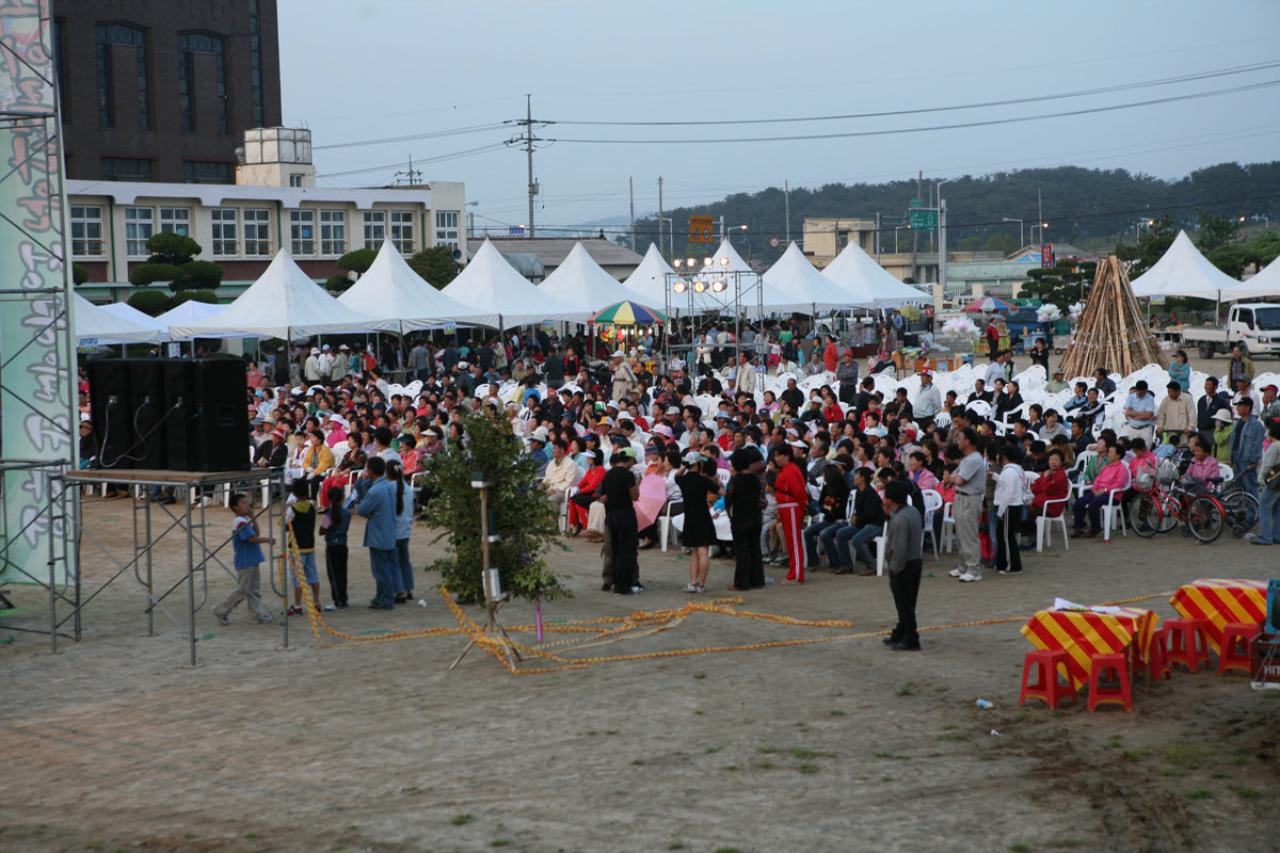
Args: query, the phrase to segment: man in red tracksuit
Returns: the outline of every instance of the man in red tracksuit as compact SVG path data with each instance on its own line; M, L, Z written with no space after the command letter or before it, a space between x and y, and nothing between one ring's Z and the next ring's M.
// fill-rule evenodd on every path
M789 571L785 583L803 583L805 579L805 567L806 553L802 536L804 515L808 500L804 473L793 461L794 456L792 447L785 443L780 443L774 448L773 457L778 470L774 485L778 516L782 526L788 558Z

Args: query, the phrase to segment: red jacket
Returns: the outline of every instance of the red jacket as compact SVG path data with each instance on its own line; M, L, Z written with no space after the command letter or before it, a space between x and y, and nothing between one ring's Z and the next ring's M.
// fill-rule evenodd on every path
M799 466L792 462L790 462L777 472L775 480L775 495L778 504L797 504L803 507L807 505L808 499L805 477Z
M1047 471L1030 484L1033 496L1032 509L1038 512L1048 500L1060 500L1068 496L1069 484L1065 471L1060 469ZM1047 513L1049 517L1056 517L1062 513L1067 504L1057 502Z
M824 369L829 372L835 372L838 365L838 347L833 343L828 343L823 352Z

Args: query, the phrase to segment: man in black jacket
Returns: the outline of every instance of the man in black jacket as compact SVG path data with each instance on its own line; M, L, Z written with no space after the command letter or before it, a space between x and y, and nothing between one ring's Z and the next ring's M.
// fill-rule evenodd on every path
M1197 429L1203 434L1212 435L1214 428L1213 414L1221 410L1230 410L1230 403L1228 398L1218 390L1219 383L1216 377L1210 376L1205 378L1204 389L1205 393L1197 403Z

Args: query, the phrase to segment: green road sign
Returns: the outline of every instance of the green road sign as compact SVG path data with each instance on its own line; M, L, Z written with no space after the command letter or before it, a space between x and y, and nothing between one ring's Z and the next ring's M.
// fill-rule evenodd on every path
M910 227L914 230L934 230L937 226L937 211L932 209L911 209L908 213L908 220Z

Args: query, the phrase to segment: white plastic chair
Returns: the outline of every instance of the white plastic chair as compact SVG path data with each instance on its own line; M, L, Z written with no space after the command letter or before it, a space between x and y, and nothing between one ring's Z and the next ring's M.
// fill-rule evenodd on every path
M943 500L940 493L932 489L927 489L922 491L925 509L924 522L922 535L929 537L932 542L935 559L939 558L939 546L938 537L934 534L933 520L937 511L943 508Z
M1223 463L1219 463L1219 476L1225 484L1234 479L1234 470L1229 464Z
M717 476L722 488L727 487L728 484L731 477L731 471L728 469L717 469Z
M672 528L672 520L674 516L683 514L683 505L681 501L669 501L658 519L658 528L660 547L661 551L666 552L668 549L669 535ZM679 512L672 512L675 507L679 507Z
M944 553L950 553L956 549L956 524L953 513L953 502L948 502L943 505L942 538L942 548Z

